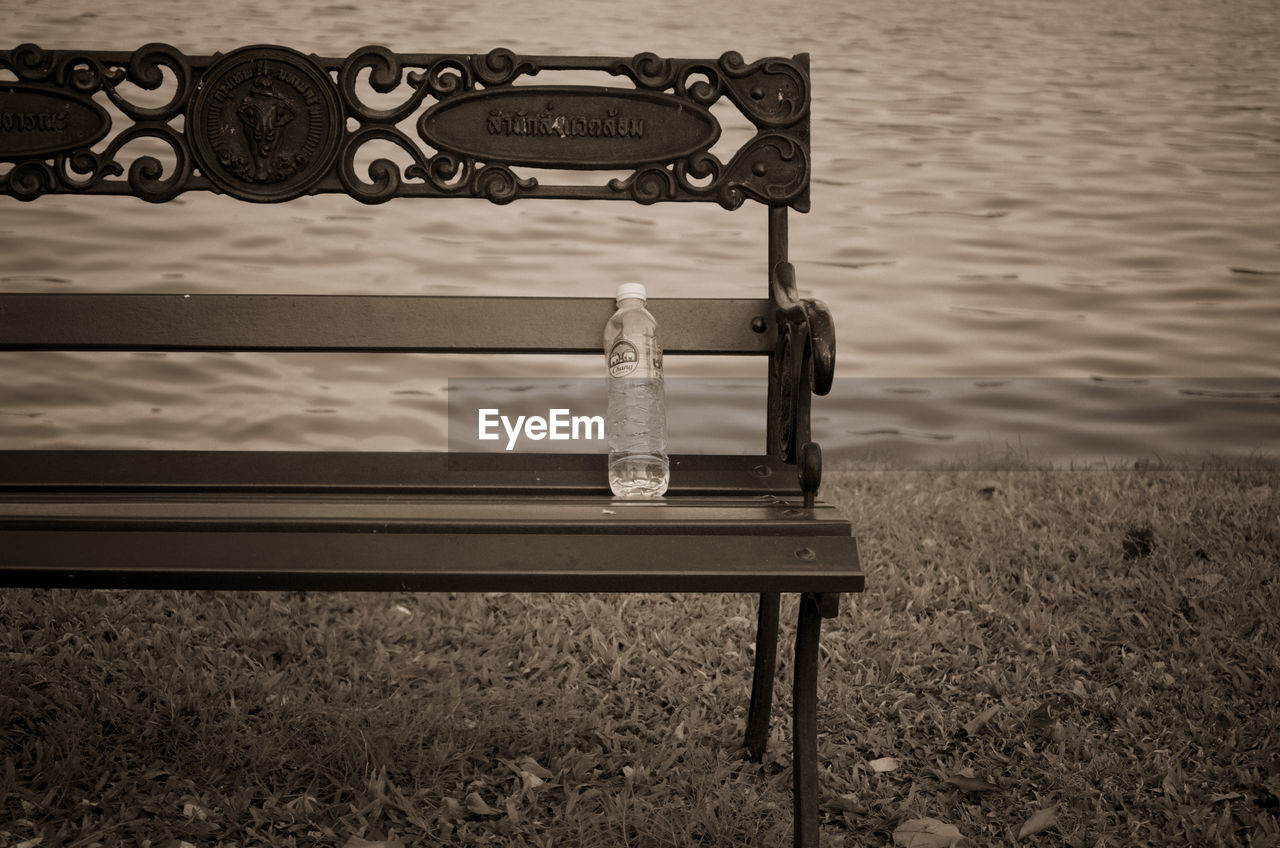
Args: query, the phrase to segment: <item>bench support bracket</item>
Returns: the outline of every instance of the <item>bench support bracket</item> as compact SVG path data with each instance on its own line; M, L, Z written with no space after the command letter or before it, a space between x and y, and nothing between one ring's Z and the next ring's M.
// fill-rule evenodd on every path
M756 641L755 664L745 740L749 760L753 762L762 762L768 739L776 662L780 598L779 593L762 593L760 597Z
M839 608L839 593L806 593L801 596L797 623L793 680L793 733L794 845L800 848L815 848L818 844L819 820L817 741L817 694L818 652L822 618L835 618ZM748 756L752 762L761 762L767 745L776 661L780 598L779 593L762 593L760 597L754 677L745 740Z
M794 845L798 848L817 848L819 840L818 756L817 747L817 684L819 641L822 618L834 616L838 602L838 594L806 594L801 596L796 636L793 682L793 739Z

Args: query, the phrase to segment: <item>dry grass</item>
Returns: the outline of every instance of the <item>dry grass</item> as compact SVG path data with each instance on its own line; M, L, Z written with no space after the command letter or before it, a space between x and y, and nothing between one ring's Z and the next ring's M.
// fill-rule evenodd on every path
M60 846L193 844L197 846L405 844L607 846L778 845L791 841L787 725L790 627L784 627L775 734L768 763L746 764L740 752L754 631L754 598L678 596L204 594L6 591L0 605L0 845ZM1277 673L1280 531L1275 471L1219 467L1202 471L1058 471L1014 467L1000 472L851 470L828 475L825 497L845 508L858 527L869 585L824 632L820 715L825 845L887 845L903 821L928 817L954 824L973 845L1008 845L1037 810L1054 809L1053 823L1025 844L1095 846L1280 844L1280 677ZM894 757L898 768L877 773L869 761Z

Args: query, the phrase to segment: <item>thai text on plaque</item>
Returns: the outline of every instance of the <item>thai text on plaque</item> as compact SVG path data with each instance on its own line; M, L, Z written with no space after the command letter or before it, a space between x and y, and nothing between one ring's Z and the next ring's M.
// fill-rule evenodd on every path
M486 121L486 130L491 135L518 136L599 137L644 138L645 123L643 118L619 117L617 110L610 109L602 116L573 115L553 114L554 104L549 104L542 112L532 115L525 111L505 112L501 110L491 110Z
M6 82L0 82L0 159L7 160L46 156L89 146L105 136L110 128L110 119L105 111L91 99L78 93L51 86Z
M678 160L709 149L719 137L721 127L708 109L692 100L665 93L622 88L577 86L514 86L475 91L449 97L428 109L417 122L420 136L433 147L486 162L543 167L590 169L623 168Z

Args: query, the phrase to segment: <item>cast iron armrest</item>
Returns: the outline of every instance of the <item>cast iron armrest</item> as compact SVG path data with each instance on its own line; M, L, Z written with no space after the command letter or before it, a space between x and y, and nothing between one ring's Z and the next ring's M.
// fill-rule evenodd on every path
M800 299L797 293L794 266L786 261L777 263L771 276L771 295L778 309L777 316L780 328L786 333L794 333L798 327L806 331L807 348L806 353L812 360L811 389L816 395L825 395L829 393L834 378L835 350L834 323L829 311L823 302L812 299Z
M799 298L796 287L794 266L783 260L772 267L770 282L771 296L776 307L775 319L778 327L777 343L770 376L770 416L774 438L770 450L789 463L795 463L807 506L811 506L821 479L821 451L819 445L811 440L810 403L812 394L825 395L830 391L834 378L835 346L834 324L830 312L822 301Z

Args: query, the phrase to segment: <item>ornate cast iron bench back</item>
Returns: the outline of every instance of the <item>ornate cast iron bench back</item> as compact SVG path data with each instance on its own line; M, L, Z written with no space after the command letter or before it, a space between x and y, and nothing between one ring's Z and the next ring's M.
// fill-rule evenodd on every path
M748 63L732 51L715 60L669 59L646 52L630 58L525 56L501 48L485 54L396 53L374 45L340 58L310 56L279 46L253 46L211 56L188 56L168 45L151 43L133 52L45 50L30 44L0 53L0 66L14 73L17 81L0 83L0 159L17 163L3 178L3 191L26 201L47 193L125 194L160 203L190 190L213 190L247 201L274 202L314 193L346 193L368 204L399 197L483 197L500 204L524 197L660 201L711 201L733 210L747 198L807 211L809 202L809 78L807 54ZM758 132L725 163L709 152L721 130L710 108L722 100L732 103ZM631 171L600 186L545 185L512 169L520 167ZM538 85L532 79L542 71L593 71L630 81L631 87ZM145 136L168 145L176 162L165 174L155 157L138 159L126 174L116 159L123 147ZM413 162L404 169L380 159L364 180L354 167L358 150L374 140L395 144ZM166 82L165 69L172 75L172 97L161 105L142 105L126 96L124 83L155 91ZM90 149L111 130L111 118L94 97L101 94L130 122L100 152ZM398 105L377 108L360 99L360 79L364 73L374 92L406 94ZM411 137L400 125L425 106Z

